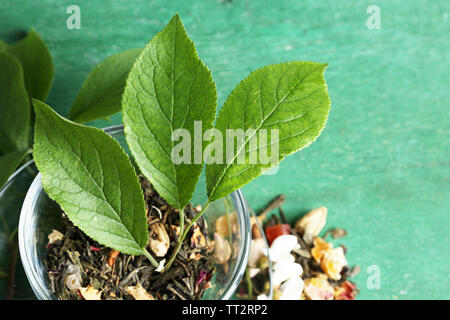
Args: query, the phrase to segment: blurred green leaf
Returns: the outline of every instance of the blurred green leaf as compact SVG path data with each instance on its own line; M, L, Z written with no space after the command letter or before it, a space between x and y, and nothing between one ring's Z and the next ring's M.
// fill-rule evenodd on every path
M9 153L15 151L28 149L29 145L30 115L30 100L25 88L22 69L21 65L17 59L6 51L0 54L0 136L0 150L4 153Z
M41 37L31 28L28 35L23 39L9 46L7 51L17 57L22 65L24 74L25 84L30 97L43 101L45 101L50 90L53 78L54 68L52 58L49 51Z
M8 179L11 174L17 169L25 157L30 151L31 150L27 150L23 151L18 151L10 153L0 157L0 189Z

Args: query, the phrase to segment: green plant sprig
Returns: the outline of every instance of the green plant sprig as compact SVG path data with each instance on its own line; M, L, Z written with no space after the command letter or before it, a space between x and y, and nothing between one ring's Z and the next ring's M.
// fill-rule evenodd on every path
M137 165L161 196L173 207L179 210L181 235L163 271L170 268L190 230L208 209L209 204L231 193L278 164L287 156L309 145L319 136L325 125L330 107L330 102L324 77L326 64L300 61L269 65L256 70L238 84L227 99L216 118L217 92L211 73L198 56L194 43L188 36L179 16L175 15L164 29L152 38L143 51L131 53L132 66L120 95L115 95L114 102L120 97L126 141ZM147 256L155 268L158 262L146 250L149 240L142 192L135 171L128 157L117 142L101 130L81 125L57 115L50 107L39 101L33 100L36 117L34 143L34 155L37 166L41 173L44 188L51 198L58 202L71 220L89 236L104 245L128 254ZM189 136L207 136L211 130L225 136L228 129L241 130L247 134L236 148L232 161L205 161L205 158L227 154L227 144L220 145L217 137L199 143L184 136L177 146L173 138L180 129ZM206 166L206 189L208 198L202 209L189 223L185 224L184 208L191 200L203 166ZM251 157L263 146L253 146L253 139L272 129L278 131L278 140L271 137L264 146L272 157L270 162L250 162ZM87 119L93 114L87 109L84 117L79 112L84 109L84 102L97 106L108 105L108 99L103 104L81 96L71 119ZM183 156L194 161L174 162L172 155L181 144ZM102 81L102 71L96 69L86 82ZM112 87L86 84L82 87L95 96L94 87ZM113 70L104 70L113 77ZM233 161L240 158L246 161Z

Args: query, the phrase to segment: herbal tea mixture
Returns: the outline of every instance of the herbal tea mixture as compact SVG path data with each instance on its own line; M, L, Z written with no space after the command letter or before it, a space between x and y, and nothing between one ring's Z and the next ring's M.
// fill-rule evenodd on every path
M284 195L280 195L271 202L258 216L259 223L264 222L264 232L270 246L269 255L273 265L272 270L273 300L354 300L358 292L355 284L347 279L359 273L360 267L349 268L345 255L347 249L342 245L336 248L330 243L325 240L329 234L334 239L343 238L347 233L344 229L337 228L327 231L322 238L318 236L326 223L327 208L321 207L313 210L302 217L292 226L288 224L281 206L285 200ZM241 283L237 293L239 297L249 299L267 299L269 283L268 278L269 265L265 250L266 245L257 225L257 221L253 218L252 229L253 237L246 277ZM280 218L273 214L269 219L265 219L268 212L278 208Z
M79 229L63 214L63 226L61 230L55 230L49 235L48 254L45 261L52 292L60 299L110 300L127 299L148 300L199 299L205 290L210 287L210 279L214 271L214 241L209 240L206 222L203 218L199 218L183 244L172 268L161 277L154 267L142 256L127 255L101 245L87 236ZM175 246L180 233L178 212L159 196L147 179L140 175L140 181L145 199L147 220L150 237L148 248L156 257L163 257ZM185 213L188 219L192 219L200 209L188 205L185 209Z
M234 88L217 114L217 90L210 71L198 56L194 43L188 36L179 16L175 15L164 29L153 37L144 49L124 52L107 59L88 76L72 108L68 119L57 114L51 107L36 99L32 99L35 116L33 156L42 177L42 185L48 196L59 204L65 215L66 228L50 236L63 239L49 245L48 268L54 291L62 299L98 297L107 298L151 297L161 299L197 299L208 286L208 280L213 274L212 262L227 272L231 251L220 222L215 225L214 245L205 240L205 252L188 267L188 257L197 246L192 239L207 239L206 228L202 229L204 215L211 203L227 196L277 165L289 155L313 143L324 129L328 116L330 105L324 74L327 64L305 61L295 61L265 66L252 72ZM122 112L126 147L100 129L77 124L117 110L118 103ZM197 210L192 210L189 205L203 167L205 167L207 201ZM147 188L142 191L142 178L138 179L136 169L147 179L162 205L148 204ZM68 276L77 283L75 292L66 280ZM214 247L214 258L208 249Z

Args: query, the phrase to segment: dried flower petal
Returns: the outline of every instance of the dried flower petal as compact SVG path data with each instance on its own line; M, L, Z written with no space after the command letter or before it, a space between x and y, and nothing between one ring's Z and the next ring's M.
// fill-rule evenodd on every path
M96 247L91 245L90 248L91 252L92 251L100 252L100 249Z
M320 232L323 228L325 226L327 214L327 207L321 207L316 209L312 210L296 222L294 227L296 231L303 235L304 240L308 243L312 243L313 238L319 235Z
M145 290L139 282L136 286L128 286L124 288L126 292L130 295L136 300L155 300L154 297Z
M304 293L307 299L314 300L332 300L334 296L334 290L328 281L326 275L322 274L316 277L310 278L305 280L304 289Z
M206 245L206 239L202 232L201 231L199 226L197 224L194 228L193 233L191 237L191 247L196 248L205 247Z
M198 285L202 283L203 282L210 281L208 280L212 277L211 276L207 271L208 270L202 269L197 276L196 284Z
M252 278L258 274L261 270L260 268L250 268L248 269L249 273L249 277Z
M53 230L48 236L49 241L48 243L49 245L54 243L63 239L64 235L60 232L56 230Z
M218 233L214 233L214 239L215 261L218 264L223 264L227 262L230 259L232 252L229 242L223 237L219 234Z
M349 281L344 281L339 288L335 288L335 291L334 296L335 300L355 300L356 295L358 291L355 284Z
M217 218L215 222L215 229L217 233L223 237L228 237L231 231L231 233L236 232L237 228L237 217L236 213L233 212L226 214Z
M280 261L288 262L292 262L296 259L289 253L292 251L301 248L296 237L292 235L283 235L276 238L271 245L269 252L270 259L275 262L282 262Z
M266 246L265 242L263 238L259 238L251 241L250 251L248 265L253 268L253 267L257 267L258 262L262 256L266 253Z
M81 288L82 276L79 267L73 264L69 264L67 268L66 273L67 275L65 280L65 284L68 289L72 291L75 291Z
M328 276L330 278L334 280L341 280L341 272L343 267L347 265L347 261L345 257L343 247L339 247L337 248L326 251L322 259L320 264L322 269Z
M322 258L328 250L332 249L332 244L329 243L325 241L321 238L317 236L314 240L314 246L311 251L311 254L316 262L320 263L322 259Z
M179 226L174 225L170 225L170 238L174 239L178 239L178 238L180 235L181 234L181 230Z
M162 222L157 222L150 224L149 229L150 229L150 233L149 246L152 252L158 257L164 257L166 254L170 246L170 240L166 228Z
M78 290L83 299L88 300L101 300L101 292L93 287L94 286L89 285L87 288L83 287Z
M159 263L158 267L154 270L157 272L162 272L164 270L166 259L162 259Z

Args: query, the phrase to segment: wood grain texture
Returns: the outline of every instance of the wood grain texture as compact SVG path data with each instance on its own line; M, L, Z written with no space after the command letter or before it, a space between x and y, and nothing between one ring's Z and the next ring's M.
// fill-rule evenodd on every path
M85 77L95 64L112 54L127 49L141 47L179 11L190 37L195 41L200 56L210 68L217 85L220 106L238 82L251 71L267 64L296 60L307 60L329 63L326 74L332 105L327 127L321 136L313 145L284 161L276 175L261 177L242 189L248 201L256 210L277 194L286 193L285 211L292 220L310 209L323 205L329 208L328 227L345 227L350 235L338 242L348 246L348 261L362 266L362 271L355 279L362 293L358 297L368 299L448 299L450 283L449 229L450 183L449 69L450 56L449 19L449 1L353 0L217 1L126 1L8 0L0 3L0 37L10 42L22 31L34 27L47 43L55 61L55 78L48 102L65 116ZM67 30L66 25L66 7L72 4L80 5L82 18L80 30ZM369 30L366 26L367 6L377 4L381 10L381 30ZM381 287L378 291L367 288L367 267L377 264L381 271ZM94 125L102 127L120 122L120 115L114 115L110 121L95 121Z

